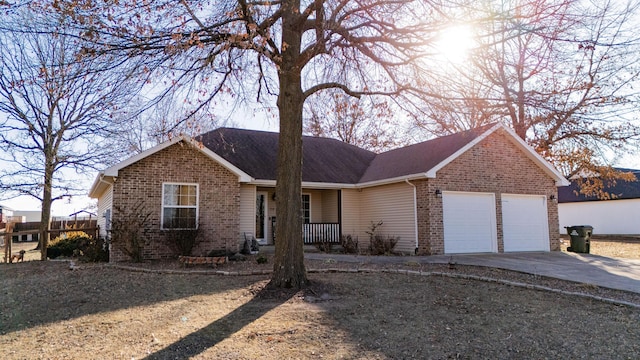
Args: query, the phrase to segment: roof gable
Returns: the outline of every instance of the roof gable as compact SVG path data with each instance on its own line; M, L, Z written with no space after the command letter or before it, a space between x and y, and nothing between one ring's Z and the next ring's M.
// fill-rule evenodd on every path
M250 176L243 171L215 153L203 147L196 141L186 136L179 136L155 146L129 158L114 165L98 173L89 191L89 197L97 198L106 190L118 175L120 170L164 149L177 144L181 142L187 145L195 148L200 151L213 160L219 163L233 173L238 176L239 181L248 182L252 180Z
M392 178L413 177L422 177L435 178L438 171L496 131L505 131L509 140L514 144L529 158L554 180L557 186L565 186L570 183L548 162L537 153L510 129L498 122L462 132L389 151L378 155L361 179L359 183L374 183Z
M158 152L166 148L179 143L182 142L197 149L235 174L245 181L249 181L250 179L246 173L232 164L228 162L217 154L203 147L196 141L186 136L179 136L149 149L138 154L112 166L103 171L103 176L118 176L118 171L149 156Z
M416 144L378 154L360 180L360 183L365 183L378 181L391 178L396 178L404 176L421 175L426 176L426 173L436 167L441 163L458 152L468 144L491 128L494 124L430 140Z

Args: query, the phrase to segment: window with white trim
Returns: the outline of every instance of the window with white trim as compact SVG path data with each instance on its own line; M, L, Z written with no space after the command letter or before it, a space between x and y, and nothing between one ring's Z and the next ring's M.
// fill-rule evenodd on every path
M310 195L308 194L302 194L302 205L303 219L303 223L307 224L310 223L311 218L310 215Z
M196 229L198 225L197 223L198 215L198 184L178 183L163 183L162 210L161 229Z

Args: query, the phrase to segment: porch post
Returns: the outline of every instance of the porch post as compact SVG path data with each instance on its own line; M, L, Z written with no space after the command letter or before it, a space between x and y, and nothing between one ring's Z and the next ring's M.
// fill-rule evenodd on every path
M339 235L339 241L341 241L342 235L342 196L341 189L339 189L338 191L337 189L337 193L338 213L338 217Z

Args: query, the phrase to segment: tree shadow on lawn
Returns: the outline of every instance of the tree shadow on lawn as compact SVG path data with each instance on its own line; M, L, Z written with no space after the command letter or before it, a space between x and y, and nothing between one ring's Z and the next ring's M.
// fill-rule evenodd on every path
M159 274L127 271L94 264L80 264L80 269L71 271L67 262L38 261L11 265L0 264L0 335L33 327L72 319L88 315L103 313L136 307L141 307L186 298L197 295L207 295L247 288L252 284L267 279L267 276L236 276L228 277L216 275L176 274Z
M277 316L283 324L304 321L298 332L282 340L289 345L272 354L284 358L307 357L308 353L301 349L313 350L314 357L379 358L523 358L534 357L557 358L615 358L617 354L640 355L640 348L635 345L640 341L640 330L635 325L640 313L636 310L588 300L473 280L391 274L311 274L312 291L295 292L282 290L282 296L273 296L273 290L262 290L248 302L236 308L225 316L149 355L146 359L155 360L193 357L206 352L298 294L313 293L316 300L302 306L324 309L303 320L295 317L301 309L298 304L291 313L285 306ZM590 344L588 350L584 346L584 334L589 334ZM219 351L213 350L211 356L221 356ZM613 339L611 333L626 335Z
M298 290L288 289L275 289L263 288L248 302L237 308L225 316L194 332L193 332L168 346L149 355L145 359L151 360L172 359L186 359L204 352L260 318L267 313L286 302L299 292Z
M318 303L332 319L333 327L349 334L349 342L360 347L359 358L431 358L435 359L456 358L619 358L621 353L635 359L640 353L640 330L637 326L640 312L636 309L580 298L480 281L429 276L410 276L395 274L359 275L345 274L332 274L332 281L338 293L338 301ZM585 337L589 339L589 345L585 345ZM625 334L619 337L610 334Z

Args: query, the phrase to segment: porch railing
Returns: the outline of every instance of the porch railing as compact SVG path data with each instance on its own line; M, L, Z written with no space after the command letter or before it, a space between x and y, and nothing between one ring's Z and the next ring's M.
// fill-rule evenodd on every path
M304 223L303 226L303 236L304 244L314 244L322 242L338 244L340 243L340 223Z

